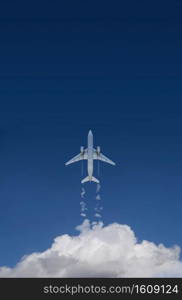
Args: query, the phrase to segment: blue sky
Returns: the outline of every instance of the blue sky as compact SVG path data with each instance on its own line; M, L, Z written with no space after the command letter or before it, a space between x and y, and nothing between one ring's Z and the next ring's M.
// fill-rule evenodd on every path
M93 131L95 144L100 145L103 152L117 163L116 167L101 165L101 194L104 207L103 220L106 225L115 222L131 226L140 240L145 239L171 246L175 244L182 246L181 228L182 192L181 184L182 172L182 140L181 136L182 120L182 90L181 86L182 72L182 43L181 36L182 32L181 13L182 4L178 1L154 1L150 3L131 0L124 4L119 1L104 1L94 2L90 5L84 1L69 1L65 4L55 1L33 2L29 3L2 1L0 7L0 173L0 265L12 266L25 254L46 249L50 246L54 237L64 233L76 234L74 227L82 222L80 215L81 164L65 167L63 163L79 152L81 144L85 147L89 128ZM88 189L88 206L94 207L94 197L95 187L93 183Z

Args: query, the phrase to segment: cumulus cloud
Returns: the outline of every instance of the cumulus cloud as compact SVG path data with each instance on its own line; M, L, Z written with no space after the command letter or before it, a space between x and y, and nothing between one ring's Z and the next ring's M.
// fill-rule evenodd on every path
M180 252L180 248L176 246L168 248L161 244L157 245L152 242L146 241L138 242L136 236L129 226L115 223L105 226L100 222L90 224L89 220L85 220L82 225L76 227L80 233L76 236L72 236L65 234L56 238L52 244L51 248L41 253L33 253L23 257L19 263L13 268L5 267L0 267L0 277L182 277L182 263L179 258Z

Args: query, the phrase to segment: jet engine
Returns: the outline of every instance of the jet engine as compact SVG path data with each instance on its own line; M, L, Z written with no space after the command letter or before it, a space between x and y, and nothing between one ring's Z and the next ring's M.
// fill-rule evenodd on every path
M84 147L82 146L81 145L80 150L81 154L85 153L84 152Z
M100 150L100 146L97 146L97 153L100 154L101 148Z

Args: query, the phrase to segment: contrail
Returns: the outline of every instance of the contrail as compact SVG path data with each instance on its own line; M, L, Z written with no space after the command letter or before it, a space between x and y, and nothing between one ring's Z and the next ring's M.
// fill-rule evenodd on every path
M86 216L86 211L88 210L86 206L86 203L83 199L80 203L80 207L81 211L80 215L85 218ZM82 199L86 198L84 197L86 193L86 192L83 186L81 189L81 197Z
M81 189L81 198L84 198L84 196L86 192L83 186Z
M100 196L101 185L98 183L96 186L96 197L95 195L96 203L94 209L94 218L96 218L96 223L100 222L102 220L102 216L101 213L103 209L101 201L101 194ZM87 212L88 210L87 205L85 199L86 191L84 187L82 185L81 190L81 198L82 200L80 202L80 216L84 218L87 218Z
M86 214L84 213L82 213L79 215L85 218L86 216Z
M94 217L98 218L102 218L101 212L103 209L103 207L101 205L101 197L100 193L101 185L99 184L97 184L96 189L96 202L97 200L96 205L94 209L95 211Z
M86 203L83 201L80 202L81 211L80 215L83 217L86 217L86 210L87 212Z
M99 194L97 195L96 196L96 200L101 200L101 196Z
M95 217L100 218L102 217L99 213L95 213Z
M102 186L98 183L96 187L96 193L98 193L100 191L101 187Z

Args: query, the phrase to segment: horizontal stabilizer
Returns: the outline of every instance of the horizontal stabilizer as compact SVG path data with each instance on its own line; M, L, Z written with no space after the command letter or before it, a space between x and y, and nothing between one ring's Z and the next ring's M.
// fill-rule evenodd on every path
M87 177L82 180L81 183L84 183L90 181L91 182L92 181L98 183L99 183L99 180L92 176L92 177L87 176Z
M98 183L99 183L99 180L92 176L92 181Z

